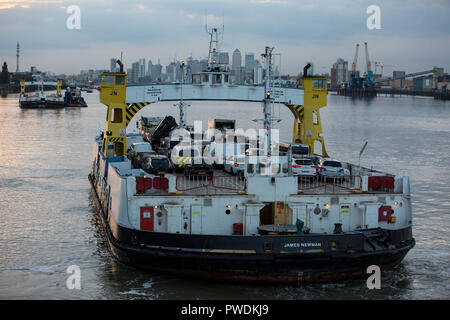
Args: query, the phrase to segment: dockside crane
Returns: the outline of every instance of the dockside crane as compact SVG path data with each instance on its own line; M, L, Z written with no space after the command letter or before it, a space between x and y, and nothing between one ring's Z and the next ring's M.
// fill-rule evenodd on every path
M367 42L364 43L365 47L366 63L366 76L363 82L364 87L371 87L374 85L373 78L373 73L371 69L371 62L369 58L369 56Z
M356 68L358 56L359 46L359 44L356 44L355 55L352 64L352 70L350 74L349 87L354 88L359 86L358 82L359 82L356 76Z

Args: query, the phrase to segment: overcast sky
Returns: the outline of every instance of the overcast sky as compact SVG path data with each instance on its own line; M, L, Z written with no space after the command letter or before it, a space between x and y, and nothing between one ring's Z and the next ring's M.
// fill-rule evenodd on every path
M332 64L340 56L349 62L349 68L353 59L355 44L361 43L357 69L365 69L364 41L368 42L370 60L385 63L384 73L391 73L393 69L411 72L427 70L435 66L443 66L448 73L450 68L450 0L423 1L419 0L362 1L342 0L230 0L212 1L168 0L142 1L96 0L76 1L0 0L0 61L7 61L10 71L16 71L16 43L21 43L20 71L29 70L30 66L37 66L39 70L71 74L86 69L108 69L110 57L119 57L122 50L126 69L139 58L151 59L155 64L159 57L163 66L174 59L184 59L191 55L195 58L205 58L208 53L208 36L205 32L205 15L208 25L221 27L224 20L225 28L221 48L232 56L233 49L238 48L244 57L245 52L253 52L258 59L266 45L274 46L276 52L281 53L282 73L299 74L306 61L313 61L316 73L329 72ZM365 12L369 5L378 5L381 10L381 30L369 30L365 24L369 15ZM71 31L65 26L69 15L66 10L69 5L78 5L81 10L81 29Z

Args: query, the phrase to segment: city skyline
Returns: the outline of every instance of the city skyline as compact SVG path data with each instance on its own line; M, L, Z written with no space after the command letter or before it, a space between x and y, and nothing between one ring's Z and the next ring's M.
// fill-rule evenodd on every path
M0 1L0 27L11 31L2 35L0 54L2 61L7 61L10 70L15 70L16 43L20 42L21 50L20 70L26 70L35 65L41 69L59 73L72 74L84 69L99 68L109 69L108 59L123 52L124 62L128 66L141 57L154 60L160 58L162 65L191 56L197 59L206 58L208 50L208 36L205 32L205 24L220 26L224 23L225 27L221 49L229 53L230 59L235 48L240 48L244 59L246 52L253 52L257 59L267 45L275 47L275 51L282 54L282 74L298 74L307 61L314 61L316 73L328 72L338 56L351 62L354 52L354 44L368 42L371 60L398 65L398 69L414 72L429 69L435 65L450 68L449 55L450 29L448 19L450 4L445 1L436 1L431 4L423 4L419 2L381 1L377 4L381 7L381 30L369 30L366 25L368 1L347 1L336 3L329 1L320 4L310 1L301 2L288 1L206 2L202 1L188 2L171 1L131 2L123 3L112 1L108 5L103 2L77 1L81 14L81 25L79 30L66 29L67 7L72 3L64 1L7 1ZM364 63L360 57L357 68L363 71ZM430 52L429 47L437 49Z

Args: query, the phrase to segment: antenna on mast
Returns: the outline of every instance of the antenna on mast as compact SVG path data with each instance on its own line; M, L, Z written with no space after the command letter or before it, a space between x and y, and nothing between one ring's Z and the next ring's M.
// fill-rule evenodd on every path
M221 32L218 27L211 27L209 30L207 24L205 24L205 30L207 34L209 34L210 38L209 45L208 62L208 66L210 70L214 68L218 68L219 67L221 63L219 57L220 50L219 41L219 34L221 34L223 39L224 28L224 24L223 23Z
M19 71L19 61L20 51L20 47L19 43L17 43L16 56L16 73L20 72Z
M221 40L223 44L224 27L224 12L222 12L222 39Z
M190 105L191 104L186 104L183 100L183 85L185 81L185 69L186 65L184 61L182 61L180 65L181 70L182 74L182 81L180 85L180 100L178 104L176 104L172 105L179 108L180 115L179 124L178 128L185 128L186 126L186 120L185 107L189 107Z

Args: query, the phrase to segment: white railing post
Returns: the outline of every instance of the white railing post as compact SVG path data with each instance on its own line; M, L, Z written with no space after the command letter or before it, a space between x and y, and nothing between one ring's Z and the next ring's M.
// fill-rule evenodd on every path
M367 176L363 176L361 177L362 179L362 183L361 190L364 191L368 191L368 182L369 178L368 180L369 177Z

